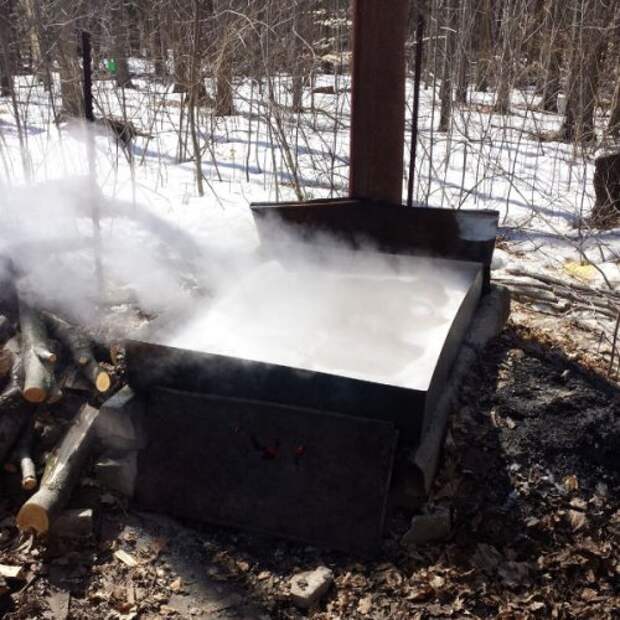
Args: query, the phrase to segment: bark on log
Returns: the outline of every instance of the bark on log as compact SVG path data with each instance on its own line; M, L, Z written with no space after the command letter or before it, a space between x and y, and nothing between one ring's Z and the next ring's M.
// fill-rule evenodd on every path
M79 478L81 470L88 456L95 437L94 424L100 411L86 404L82 408L66 434L49 457L41 481L39 490L23 505L17 516L17 527L23 531L33 531L39 535L47 534L54 517L63 509L70 497L71 491Z
M32 405L24 400L20 389L22 374L22 364L18 352L19 350L16 339L11 339L5 348L10 350L13 356L13 362L9 382L0 395L0 464L4 463L5 459L9 454L32 413Z
M47 312L44 315L54 333L67 347L81 372L89 382L93 384L98 391L103 393L109 390L112 382L109 373L99 365L95 358L90 338L79 328L69 323L60 317L51 313Z
M23 395L26 400L33 403L41 403L45 401L53 385L54 378L51 366L56 360L56 355L48 342L46 328L39 314L20 298L19 303L19 324L21 332L22 352L22 358L24 373Z

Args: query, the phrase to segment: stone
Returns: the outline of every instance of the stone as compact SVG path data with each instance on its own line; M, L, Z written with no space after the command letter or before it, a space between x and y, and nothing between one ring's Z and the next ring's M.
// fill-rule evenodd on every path
M430 514L417 515L412 518L411 527L401 540L401 544L406 547L412 547L430 542L446 539L451 534L451 515L449 510L443 510Z
M332 571L325 566L321 566L312 571L307 571L297 574L291 579L290 586L290 599L296 606L302 609L309 609L315 607L329 589L334 579Z

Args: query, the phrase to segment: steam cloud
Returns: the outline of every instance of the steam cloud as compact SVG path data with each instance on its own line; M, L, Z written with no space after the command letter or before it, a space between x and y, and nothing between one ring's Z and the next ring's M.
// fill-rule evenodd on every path
M474 275L473 267L448 261L381 255L369 244L358 252L329 237L315 238L311 244L304 243L281 225L272 225L269 248L261 248L250 220L244 234L215 225L214 213L205 208L203 230L199 233L156 216L147 208L106 197L85 174L14 189L0 196L0 256L10 257L21 275L21 284L42 308L60 311L68 318L97 329L105 323L117 335L147 338L175 346L413 387L426 387L452 320ZM100 255L105 283L102 290L95 276L95 252L92 215L94 205L100 214ZM128 297L154 321L146 321L126 311Z

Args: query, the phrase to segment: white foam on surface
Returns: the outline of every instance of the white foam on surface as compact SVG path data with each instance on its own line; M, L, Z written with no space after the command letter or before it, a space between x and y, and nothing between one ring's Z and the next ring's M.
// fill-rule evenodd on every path
M415 389L427 390L443 346L457 312L481 269L475 264L446 260L358 253L327 265L298 265L288 268L273 259L254 269L210 303L198 308L193 319L168 344L175 347L282 365Z

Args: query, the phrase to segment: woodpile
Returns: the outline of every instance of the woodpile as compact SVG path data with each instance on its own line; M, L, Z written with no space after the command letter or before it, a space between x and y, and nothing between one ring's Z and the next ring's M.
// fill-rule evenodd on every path
M26 500L17 516L19 530L43 535L48 533L56 517L68 503L72 490L79 478L84 464L91 455L95 435L93 426L100 412L96 405L111 394L118 383L115 379L116 372L105 347L100 346L85 330L53 312L39 309L28 292L20 287L19 278L6 278L12 289L10 293L4 292L0 313L0 466L17 474L22 493L33 494ZM53 407L63 406L64 388L80 394L79 400L85 404L74 406L72 399L68 405L73 420L64 429L61 421L55 424L54 444L47 451L35 450L41 439L41 419L50 420ZM81 387L75 392L76 375L81 376Z

